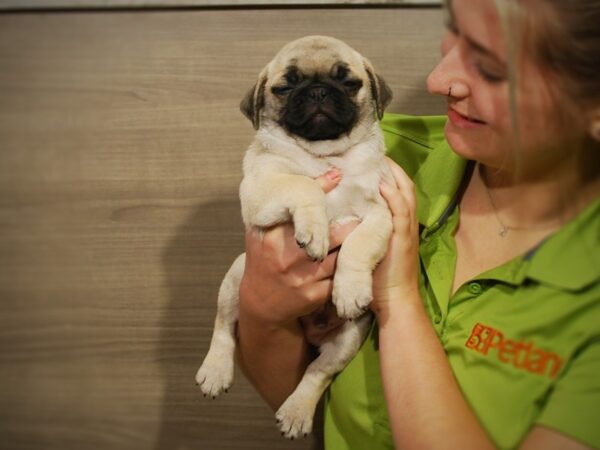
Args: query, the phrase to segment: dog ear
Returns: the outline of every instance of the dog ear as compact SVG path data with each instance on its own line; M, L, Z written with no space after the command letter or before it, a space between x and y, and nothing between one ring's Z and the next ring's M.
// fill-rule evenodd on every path
M265 102L264 96L265 92L265 87L267 80L267 66L261 72L256 83L248 92L241 102L240 107L241 112L252 122L254 129L258 130L260 123L260 114Z
M372 97L375 103L375 107L378 119L381 120L385 109L388 106L392 99L393 93L386 83L383 78L377 75L370 61L365 58L364 63L365 68L370 81L370 85Z

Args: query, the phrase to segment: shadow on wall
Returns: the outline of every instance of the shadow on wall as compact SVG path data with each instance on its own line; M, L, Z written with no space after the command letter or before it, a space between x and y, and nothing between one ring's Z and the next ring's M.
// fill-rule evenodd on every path
M255 392L240 372L236 371L235 382L230 392L215 400L204 398L195 383L195 375L209 346L216 309L217 295L220 282L235 257L243 251L243 228L238 199L220 202L216 201L199 206L179 229L162 254L169 291L169 298L161 325L161 340L158 347L158 359L165 385L161 409L160 428L155 450L204 449L208 450L277 449L307 449L318 450L322 446L313 438L297 441L285 441L276 428L274 415Z

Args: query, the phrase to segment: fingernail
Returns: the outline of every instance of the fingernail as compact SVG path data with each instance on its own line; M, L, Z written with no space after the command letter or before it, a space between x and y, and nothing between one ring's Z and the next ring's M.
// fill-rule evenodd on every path
M338 181L341 177L341 171L338 169L334 167L330 169L325 173L325 176L332 181Z

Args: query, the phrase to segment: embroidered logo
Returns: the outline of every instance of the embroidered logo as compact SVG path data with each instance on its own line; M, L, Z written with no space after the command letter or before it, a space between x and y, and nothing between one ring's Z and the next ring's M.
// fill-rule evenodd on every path
M468 348L487 356L494 356L503 363L510 364L516 368L532 373L553 378L558 374L563 363L562 359L556 353L550 352L535 346L532 341L506 339L501 331L480 323L476 323L465 345Z

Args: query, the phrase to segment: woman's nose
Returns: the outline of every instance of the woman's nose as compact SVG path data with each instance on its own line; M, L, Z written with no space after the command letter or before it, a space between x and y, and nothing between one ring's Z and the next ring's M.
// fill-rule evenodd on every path
M454 42L450 43L447 35L442 44L442 58L438 64L432 71L427 78L427 88L429 92L435 95L441 95L461 99L469 96L470 92L469 86L465 72L459 45L455 41L457 37L453 37Z

